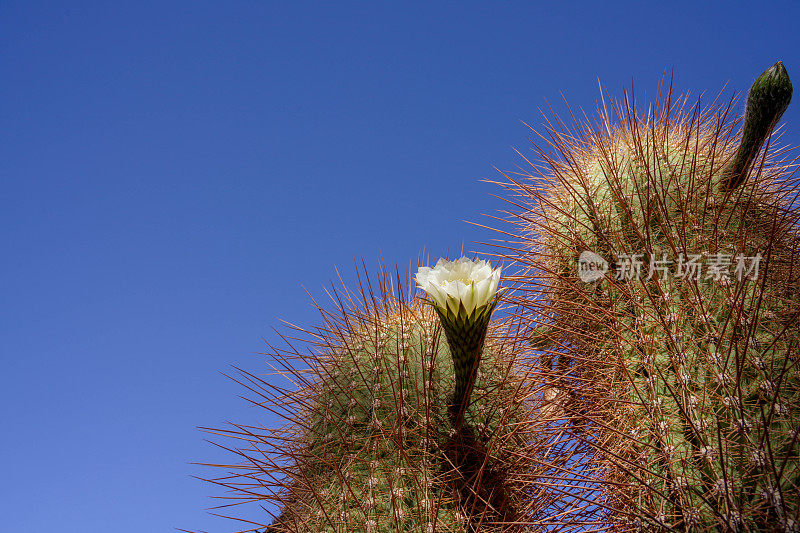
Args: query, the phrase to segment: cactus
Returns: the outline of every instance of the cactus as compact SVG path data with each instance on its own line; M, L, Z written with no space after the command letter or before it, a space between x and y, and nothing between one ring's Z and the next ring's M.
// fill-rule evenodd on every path
M798 531L800 507L800 315L798 214L793 205L799 188L792 163L770 145L772 131L791 98L791 83L781 62L760 75L748 97L742 132L730 118L733 102L704 108L673 98L670 89L644 117L637 114L635 103L626 96L623 105L603 103L598 124L570 132L551 127L543 137L550 149L536 148L541 161L529 171L506 175L505 187L514 194L515 228L504 255L524 266L518 301L531 315L531 343L536 349L549 401L571 428L572 438L591 448L575 484L600 482L601 497L585 497L593 516L580 518L588 526L620 531Z
M539 430L544 424L536 398L542 396L521 363L529 351L517 313L492 321L480 356L483 337L471 343L464 325L468 309L455 307L462 330L445 332L438 314L446 313L382 271L377 288L367 280L359 284L360 291L333 291L334 310L320 309L324 325L304 333L306 346L290 344L288 349L271 349L272 364L296 386L288 390L243 370L235 379L257 396L253 403L283 417L287 424L278 430L240 425L208 431L234 439L236 446L224 445L238 455L242 462L225 466L226 475L208 480L231 490L233 502L269 502L281 509L278 518L250 526L249 532L266 526L266 532L447 532L543 530L560 508L555 484L538 482L566 469L571 459L570 443ZM496 301L477 310L484 331ZM480 366L469 367L464 361L475 355L477 345ZM449 349L454 342L459 344L455 359Z
M280 429L240 425L213 431L239 444L227 447L242 460L212 482L231 490L234 503L273 503L281 514L244 531L286 532L667 531L800 531L800 274L800 221L794 205L798 183L785 150L772 148L773 132L791 97L791 83L781 62L757 78L749 94L742 128L730 118L733 102L704 108L673 97L670 89L645 116L638 116L634 100L602 108L599 124L570 131L550 127L545 140L554 151L537 148L541 161L530 171L507 175L503 186L513 193L515 229L501 256L522 267L505 299L501 318L492 318L497 300L476 302L478 283L462 284L455 293L416 279L429 296L427 300L381 269L377 285L360 278L358 291L333 292L334 309L319 308L324 324L304 333L304 346L270 349L274 367L294 384L289 390L243 370L235 379L257 396L253 403L285 418Z

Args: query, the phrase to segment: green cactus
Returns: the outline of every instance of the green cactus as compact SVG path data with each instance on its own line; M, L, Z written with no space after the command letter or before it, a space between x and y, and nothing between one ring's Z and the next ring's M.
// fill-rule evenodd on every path
M557 153L538 150L544 163L522 178L509 175L506 187L528 202L518 218L524 245L507 256L526 265L521 303L534 311L532 345L540 350L540 364L552 398L573 427L574 438L593 448L582 483L599 479L603 497L585 497L595 510L584 522L605 523L614 531L798 531L800 504L800 370L800 244L797 212L793 207L798 185L792 164L778 160L782 151L760 151L791 98L791 84L780 62L760 76L750 91L742 134L729 120L731 104L704 109L675 104L670 94L645 117L638 116L631 101L603 113L596 131L587 126L578 134L549 130L548 143ZM599 270L578 272L578 258L595 261ZM691 269L693 254L700 254L701 275Z
M446 336L434 306L400 287L400 297L386 290L398 281L383 276L377 289L366 284L361 293L335 297L336 309L322 311L325 325L307 333L310 355L299 346L288 351L275 350L270 354L279 370L297 386L288 391L244 371L237 380L259 396L255 403L281 415L288 421L282 429L242 426L211 432L244 441L233 449L243 461L224 467L230 472L211 481L231 490L242 502L271 502L281 509L279 517L258 526L269 532L450 532L543 530L558 507L557 492L536 480L565 469L571 457L566 443L539 430L544 424L538 415L537 393L519 360L529 351L518 318L495 321L489 329L469 396L455 395L456 375Z
M598 128L585 127L576 133L549 130L548 146L532 173L506 176L517 212L518 237L505 245L507 259L524 268L515 278L520 287L504 296L505 318L489 321L497 301L475 305L476 283L463 301L429 286L427 302L382 270L378 284L362 283L359 291L334 294L335 309L322 311L323 325L306 333L305 345L271 352L275 367L295 385L289 390L244 371L236 379L258 396L254 403L286 418L285 427L240 426L212 432L235 439L239 463L223 466L229 472L211 481L231 490L236 503L273 503L281 514L243 531L293 532L662 531L800 531L800 266L800 221L794 205L798 186L794 164L768 142L793 92L785 70L780 62L760 76L749 93L743 127L729 120L732 104L688 107L668 94L644 117L638 116L633 101L604 110Z

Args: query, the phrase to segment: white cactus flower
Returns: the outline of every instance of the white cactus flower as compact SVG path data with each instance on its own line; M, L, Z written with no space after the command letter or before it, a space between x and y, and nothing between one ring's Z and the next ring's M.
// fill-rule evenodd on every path
M439 260L434 268L419 267L416 277L416 282L429 296L442 324L450 350L456 382L452 405L457 413L455 425L459 427L474 385L474 380L479 366L484 343L492 313L497 303L497 295L500 278L500 269L493 269L485 260L475 261L463 257L455 261Z
M463 257L455 261L446 261L440 258L435 267L420 267L415 278L417 283L441 309L450 311L457 315L461 305L469 313L479 308L491 303L497 292L501 274L501 268L493 269L489 263L484 260L475 261Z

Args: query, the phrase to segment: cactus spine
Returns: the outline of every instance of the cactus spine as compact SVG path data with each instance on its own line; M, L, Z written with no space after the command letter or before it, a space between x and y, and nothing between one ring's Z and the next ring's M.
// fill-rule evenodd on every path
M751 88L742 136L728 120L731 105L706 109L676 105L670 94L645 117L637 116L633 102L603 112L597 129L586 127L577 135L550 129L547 140L557 153L538 150L544 163L522 179L508 176L507 188L528 201L518 218L525 244L507 255L529 267L522 285L537 295L520 302L534 311L532 343L541 350L540 361L554 399L574 428L574 438L593 447L591 461L601 472L603 498L588 500L596 506L593 518L618 531L797 531L800 508L800 465L798 451L800 307L798 217L791 204L798 193L792 165L776 160L774 151L758 155L791 97L791 84L781 63L766 71ZM609 260L607 275L579 277L577 261L583 252ZM737 267L751 267L760 255L758 275ZM693 263L707 270L690 270Z

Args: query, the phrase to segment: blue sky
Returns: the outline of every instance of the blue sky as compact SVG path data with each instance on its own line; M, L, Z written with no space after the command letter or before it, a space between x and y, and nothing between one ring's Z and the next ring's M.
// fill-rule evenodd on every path
M234 525L204 512L220 490L190 477L212 474L191 461L225 462L231 457L207 443L197 426L220 426L227 420L274 422L239 398L241 388L220 375L234 365L264 373L264 340L275 343L281 319L311 327L318 321L305 290L321 300L338 267L346 282L354 280L354 258L375 269L380 259L405 268L423 249L434 258L464 249L481 251L494 233L466 223L502 208L496 187L479 181L521 162L511 147L529 151L527 123L541 128L547 103L563 114L562 94L575 109L595 110L599 79L615 98L634 80L637 96L654 95L660 75L672 72L676 91L713 96L727 83L726 96L746 90L757 75L780 58L797 84L800 79L800 3L774 1L756 9L751 2L204 2L5 2L0 3L0 244L4 253L0 268L0 381L1 531L12 533L158 532L191 529L232 532ZM800 103L794 102L785 115L785 144L800 145Z

